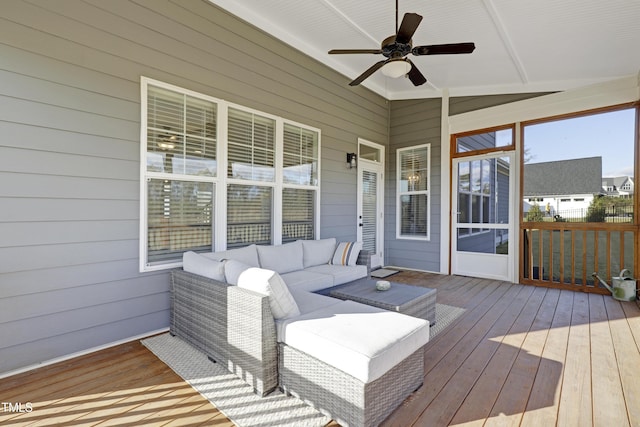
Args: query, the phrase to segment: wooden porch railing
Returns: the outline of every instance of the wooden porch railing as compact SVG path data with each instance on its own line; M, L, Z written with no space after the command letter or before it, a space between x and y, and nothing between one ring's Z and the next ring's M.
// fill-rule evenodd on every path
M521 283L599 293L609 293L600 283L591 276L594 271L610 284L612 276L617 276L621 269L626 268L637 274L636 253L638 247L637 226L633 224L546 222L523 222L521 228Z

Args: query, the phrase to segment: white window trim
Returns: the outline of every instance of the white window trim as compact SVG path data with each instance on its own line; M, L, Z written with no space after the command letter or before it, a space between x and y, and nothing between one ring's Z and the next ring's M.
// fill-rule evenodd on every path
M432 198L430 189L431 179L431 143L401 148L396 150L396 240L405 240L430 241L431 217L431 210ZM427 171L428 173L427 186L426 190L401 192L401 153L405 151L418 149L425 148L427 149ZM412 195L415 194L427 194L427 220L426 236L410 236L401 234L401 203L400 198L404 195Z
M147 204L147 179L154 178L175 180L212 182L215 190L214 224L212 228L212 251L221 251L227 248L227 189L229 184L255 185L273 188L273 209L272 216L273 244L282 244L282 188L300 188L314 191L316 205L314 223L316 239L320 239L321 149L321 130L317 128L213 97L181 87L146 77L141 76L140 177L140 192L139 271L144 272L164 270L182 266L181 261L151 265L147 263L148 253L147 243L148 235ZM217 140L216 159L218 167L216 177L210 177L152 172L148 172L146 163L147 151L147 131L148 119L147 114L148 86L154 86L217 104ZM228 111L230 107L275 120L276 124L275 159L275 180L271 182L236 179L227 177L228 127ZM285 123L318 133L317 185L286 184L283 181L283 136Z

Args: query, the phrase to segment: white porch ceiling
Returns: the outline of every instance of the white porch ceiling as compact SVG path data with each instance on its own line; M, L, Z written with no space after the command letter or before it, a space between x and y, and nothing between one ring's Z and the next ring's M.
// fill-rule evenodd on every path
M399 20L407 12L419 13L424 18L413 38L413 46L474 41L477 49L470 55L409 56L429 81L415 88L407 78L391 79L378 71L361 84L390 100L440 97L445 89L455 96L564 90L636 74L640 71L640 0L399 0ZM381 55L328 55L328 50L335 48L377 49L382 40L395 33L395 0L208 0L343 74L345 90L354 90L347 84L376 62L385 58Z

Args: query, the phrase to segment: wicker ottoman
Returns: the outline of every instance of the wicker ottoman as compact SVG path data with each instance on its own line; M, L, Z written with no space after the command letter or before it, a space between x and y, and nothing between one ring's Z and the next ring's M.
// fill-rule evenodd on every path
M293 394L345 426L374 426L379 424L407 397L422 384L424 375L424 347L429 337L429 325L425 320L350 301L341 301L328 307L288 320L279 343L279 385L287 393Z

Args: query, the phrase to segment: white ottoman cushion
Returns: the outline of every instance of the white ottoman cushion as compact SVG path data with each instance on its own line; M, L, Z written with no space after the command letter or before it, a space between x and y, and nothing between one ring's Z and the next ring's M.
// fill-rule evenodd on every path
M332 305L283 321L281 341L348 374L365 383L369 383L379 378L393 367L427 343L429 339L429 323L425 320L349 301L342 301L337 304Z

